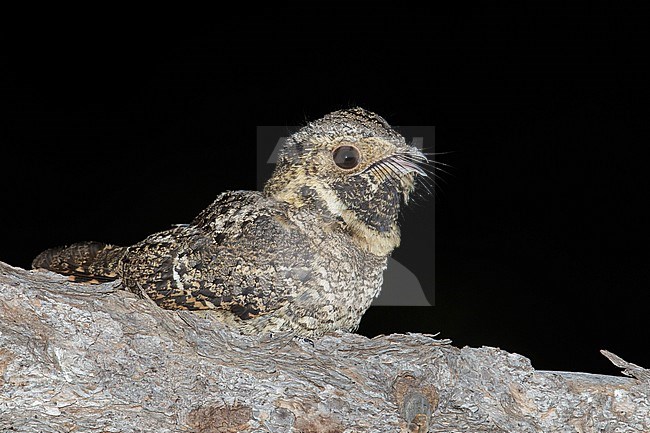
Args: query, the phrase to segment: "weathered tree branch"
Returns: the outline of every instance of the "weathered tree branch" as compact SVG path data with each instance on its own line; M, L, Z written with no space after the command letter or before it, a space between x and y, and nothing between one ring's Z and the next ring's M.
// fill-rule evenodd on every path
M332 334L311 343L285 335L246 337L234 333L218 323L192 313L162 310L150 301L117 289L116 284L76 285L53 273L22 270L0 263L0 431L39 432L177 432L396 432L400 431L461 432L607 432L650 431L650 372L606 352L606 356L634 378L572 373L535 371L525 357L489 347L460 349L422 334L392 335L369 339L353 334Z

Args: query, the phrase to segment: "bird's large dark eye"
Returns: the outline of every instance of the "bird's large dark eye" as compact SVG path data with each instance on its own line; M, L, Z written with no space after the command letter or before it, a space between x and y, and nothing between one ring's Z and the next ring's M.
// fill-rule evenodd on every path
M360 162L360 155L359 150L352 146L344 146L339 147L334 150L332 154L335 164L339 167L343 169L352 169L356 167Z

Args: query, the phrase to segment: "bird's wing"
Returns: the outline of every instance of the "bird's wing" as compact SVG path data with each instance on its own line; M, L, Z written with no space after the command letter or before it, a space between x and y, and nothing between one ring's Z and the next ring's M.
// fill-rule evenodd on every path
M124 258L123 269L124 281L127 287L143 291L163 308L199 310L204 309L223 309L244 320L263 315L279 308L306 290L311 274L313 251L305 234L288 221L283 210L258 193L238 192L222 195L190 224L158 233L131 247Z

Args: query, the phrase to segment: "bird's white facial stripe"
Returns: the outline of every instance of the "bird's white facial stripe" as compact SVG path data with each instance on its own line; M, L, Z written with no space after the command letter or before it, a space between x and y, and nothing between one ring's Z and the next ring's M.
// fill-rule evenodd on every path
M335 215L341 215L347 208L340 198L331 189L323 187L321 184L314 184L313 187L317 193L320 198L324 201L329 212Z
M334 215L341 215L343 211L347 209L347 207L331 188L324 186L321 182L315 181L300 182L296 185L289 183L286 188L276 195L277 198L282 199L289 202L293 202L295 197L292 191L300 189L300 187L306 186L314 190L316 194L323 202L330 213Z

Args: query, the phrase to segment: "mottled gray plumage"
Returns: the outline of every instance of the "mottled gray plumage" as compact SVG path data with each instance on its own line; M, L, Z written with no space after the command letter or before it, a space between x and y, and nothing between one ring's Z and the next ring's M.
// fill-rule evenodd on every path
M426 175L421 166L428 161L420 151L410 145L379 116L359 108L334 112L305 126L288 139L280 154L276 170L262 192L236 191L223 193L190 224L154 234L129 248L91 242L45 251L34 260L33 267L50 269L84 281L120 278L125 289L147 295L162 307L170 309L210 310L211 314L246 333L293 331L303 336L316 336L332 330L356 330L363 314L381 289L382 275L392 250L399 245L400 235L397 219L401 202L406 201L413 189L416 175Z

